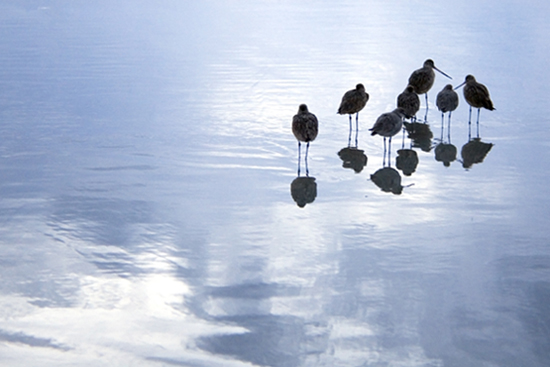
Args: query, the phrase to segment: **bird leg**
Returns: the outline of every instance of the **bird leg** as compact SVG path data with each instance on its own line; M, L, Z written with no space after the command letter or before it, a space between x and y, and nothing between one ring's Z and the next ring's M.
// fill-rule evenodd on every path
M385 167L385 162L387 154L386 145L386 137L383 138L384 143L384 147L383 160L383 167Z
M469 112L468 129L468 140L472 139L471 138L471 117L472 107L470 106Z
M306 172L306 176L309 176L308 163L308 153L309 147L309 143L308 141L306 147L305 164Z
M479 120L480 112L480 108L478 108L477 119L476 125L477 131L477 138L479 138Z
M441 142L443 142L444 125L444 114L442 111L441 116Z
M300 170L301 152L300 154L301 144L299 140L298 142L298 165L297 174L299 178L300 174Z
M446 143L450 144L451 142L451 135L450 130L451 126L450 128L451 122L451 115L452 111L449 112L448 125L448 132L447 130L448 136L448 142Z
M391 166L391 144L392 138L390 135L388 143L388 166Z

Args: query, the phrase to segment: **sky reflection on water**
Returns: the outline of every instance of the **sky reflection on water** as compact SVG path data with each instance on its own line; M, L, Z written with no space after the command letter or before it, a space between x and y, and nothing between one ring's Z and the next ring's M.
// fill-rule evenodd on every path
M360 366L547 366L550 360L548 233L549 202L546 194L549 116L544 92L549 81L545 61L548 55L548 5L536 3L459 3L399 2L394 4L317 1L303 2L259 2L245 7L235 2L80 2L37 1L25 4L8 1L0 3L0 275L0 362L5 365ZM383 161L383 142L367 132L379 114L391 111L409 76L429 57L459 85L470 72L489 88L497 111L481 111L480 136L482 142L493 144L482 161L465 170L463 148L477 132L468 133L468 107L459 90L460 105L453 114L449 142L456 146L456 158L447 168L435 157L441 138L441 117L434 104L436 94L448 81L439 74L429 95L428 140L394 136L390 162ZM320 120L320 133L309 150L309 178L297 176L297 145L289 125L300 103L305 103ZM358 135L350 134L348 117L335 114L342 94L362 81L371 97L361 115ZM383 192L370 177L389 163L399 173L402 193ZM402 167L413 150L418 160L412 173Z

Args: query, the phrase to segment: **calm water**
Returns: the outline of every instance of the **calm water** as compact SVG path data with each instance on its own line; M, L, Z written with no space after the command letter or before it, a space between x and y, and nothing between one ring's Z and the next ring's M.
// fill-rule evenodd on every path
M260 1L251 4L234 1L163 1L36 1L0 1L0 364L7 366L240 366L542 367L550 365L550 199L548 195L550 108L547 102L550 6L539 2L501 1L442 4L432 2ZM428 96L427 135L417 134L414 141L399 133L393 140L390 161L383 161L383 139L367 132L380 114L392 110L410 75L428 57L453 80L438 75ZM468 142L468 107L459 90L460 105L453 114L450 132L441 130L441 117L435 106L435 95L449 82L457 86L470 73L489 88L497 111L481 111L479 138L485 144L484 161L472 165L466 150L484 151ZM309 177L297 177L297 144L289 128L300 103L306 103L320 121L320 133L309 150ZM362 82L371 98L360 115L359 133L349 131L348 117L335 114L343 93ZM390 165L396 194L383 191L370 176ZM451 145L456 147L456 158L447 168L435 155ZM402 148L412 157L413 167L395 159ZM418 117L423 120L426 110L423 95ZM470 137L478 136L474 121Z

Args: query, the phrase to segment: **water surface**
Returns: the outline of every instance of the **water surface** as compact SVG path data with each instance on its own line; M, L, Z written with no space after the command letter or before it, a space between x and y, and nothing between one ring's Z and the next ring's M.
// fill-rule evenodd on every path
M547 366L550 362L550 283L547 179L550 127L546 102L549 5L520 2L440 4L425 1L405 2L262 1L245 6L239 2L103 2L5 1L0 4L0 268L0 360L2 365L223 366ZM395 136L389 162L383 159L383 139L367 132L380 114L392 110L410 75L428 58L454 79L437 75L429 100L426 125L433 136L427 140ZM481 111L479 141L492 145L479 164L465 164L462 149L477 133L475 122L468 132L468 106L462 96L448 131L441 132L441 117L435 106L435 95L449 82L456 86L470 73L489 88L497 111ZM290 191L297 176L297 143L289 128L300 103L306 103L320 121L320 134L309 148L309 180L302 169L300 190ZM399 149L413 149L419 161L410 176L398 169L402 193L384 192L370 177L385 166L395 169ZM342 95L361 81L371 98L359 117L359 133L349 131L348 117L335 114ZM456 146L457 158L447 167L434 156L442 135L444 143ZM343 151L360 159L354 170L337 155ZM418 118L424 119L426 108L423 96ZM301 191L303 208L294 202Z

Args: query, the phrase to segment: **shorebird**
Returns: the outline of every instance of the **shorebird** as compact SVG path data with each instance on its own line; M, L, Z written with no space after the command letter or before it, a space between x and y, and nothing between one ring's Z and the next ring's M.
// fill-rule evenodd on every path
M379 116L370 131L372 131L371 135L380 135L384 137L384 150L386 153L386 138L389 138L389 151L391 154L391 138L395 135L402 129L403 123L403 119L405 115L403 108L399 107L394 110L395 111L385 113Z
M443 125L444 114L449 111L449 125L451 118L451 113L458 107L459 101L458 95L453 89L452 84L447 84L437 95L436 100L436 104L438 108L442 114L442 123Z
M416 94L413 85L408 85L405 89L397 98L397 107L401 107L404 111L405 117L411 119L415 116L418 111L420 107L420 102L417 92Z
M421 94L426 94L426 106L428 106L428 98L427 93L431 88L435 80L435 74L433 70L436 70L448 78L452 79L451 77L436 67L435 66L433 60L427 59L424 63L422 68L418 69L413 72L409 78L409 85L411 85L415 88L415 92L420 95Z
M470 75L467 75L464 82L455 88L456 90L464 85L463 93L465 98L467 102L470 106L469 113L469 124L471 124L471 118L472 106L478 109L477 119L477 123L479 126L479 117L481 108L485 108L491 111L495 109L492 102L490 98L489 92L485 85L477 82L474 76Z
M292 131L294 135L298 141L298 159L298 176L300 172L300 158L301 142L307 143L306 147L305 162L306 170L306 174L308 174L307 161L308 151L309 147L309 143L314 140L317 136L318 132L318 121L315 115L308 111L307 105L301 104L299 107L298 113L293 117L292 126Z
M356 129L358 129L358 116L359 112L363 109L368 101L369 97L369 93L366 93L365 88L363 84L357 84L355 89L350 90L346 92L342 98L341 103L337 112L339 114L349 114L350 130L352 129L352 114L356 113Z

